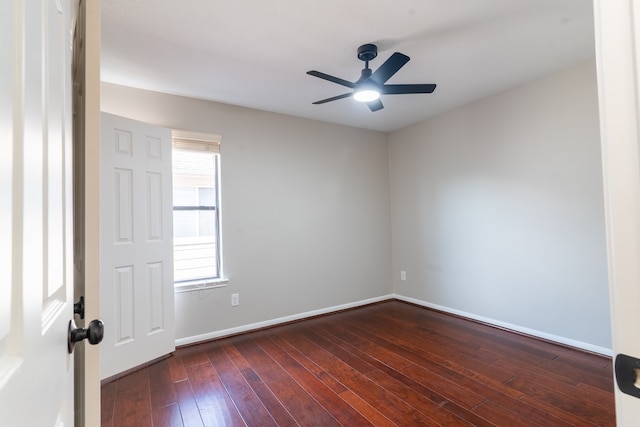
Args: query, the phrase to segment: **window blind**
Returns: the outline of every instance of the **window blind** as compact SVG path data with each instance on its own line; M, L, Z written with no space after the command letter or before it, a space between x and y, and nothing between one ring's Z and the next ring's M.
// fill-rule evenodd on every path
M198 132L177 130L172 130L172 144L175 149L198 151L204 151L216 153L220 153L220 148L221 136L219 135Z

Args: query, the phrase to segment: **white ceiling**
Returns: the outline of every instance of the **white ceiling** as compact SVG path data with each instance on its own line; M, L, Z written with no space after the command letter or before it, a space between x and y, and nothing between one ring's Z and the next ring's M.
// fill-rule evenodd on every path
M593 5L589 0L182 0L102 0L102 81L380 131L392 131L459 106L584 61L594 56ZM369 64L374 71L396 50L412 58L388 83L437 83L437 90L432 94L382 96L385 109L375 112L349 98L320 105L311 102L348 92L344 87L307 75L306 71L313 69L351 81L357 80L364 65L356 56L356 49L365 42L378 45L379 56Z

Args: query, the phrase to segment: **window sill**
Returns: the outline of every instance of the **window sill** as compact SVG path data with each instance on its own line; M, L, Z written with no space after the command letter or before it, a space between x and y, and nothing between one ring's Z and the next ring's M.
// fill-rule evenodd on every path
M229 280L226 278L217 278L219 279L201 280L195 280L178 284L179 283L174 284L174 292L177 293L188 292L209 289L224 287L226 286Z

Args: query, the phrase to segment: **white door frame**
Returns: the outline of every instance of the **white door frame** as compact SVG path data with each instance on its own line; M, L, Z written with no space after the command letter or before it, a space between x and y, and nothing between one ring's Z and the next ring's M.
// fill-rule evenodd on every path
M84 260L85 292L85 319L100 319L100 198L99 194L100 182L100 50L101 18L99 1L85 0L85 6L85 90L84 97L85 121L84 125L85 137L85 252ZM84 426L100 426L101 414L100 351L99 346L85 345L84 398ZM108 323L105 327L105 334L109 333Z
M598 70L598 82L606 227L614 356L620 353L640 358L640 343L638 327L640 320L640 218L640 125L639 119L640 91L638 75L640 16L640 2L632 0L594 0L594 10L596 33L596 55ZM617 423L621 426L637 426L640 419L640 400L627 394L622 393L616 384L615 392Z

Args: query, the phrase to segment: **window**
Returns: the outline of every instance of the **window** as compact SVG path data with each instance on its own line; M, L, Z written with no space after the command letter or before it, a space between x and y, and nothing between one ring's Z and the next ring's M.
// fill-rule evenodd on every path
M172 156L173 166L173 211L174 255L174 281L177 290L187 290L223 284L221 264L219 190L219 136L174 130Z

